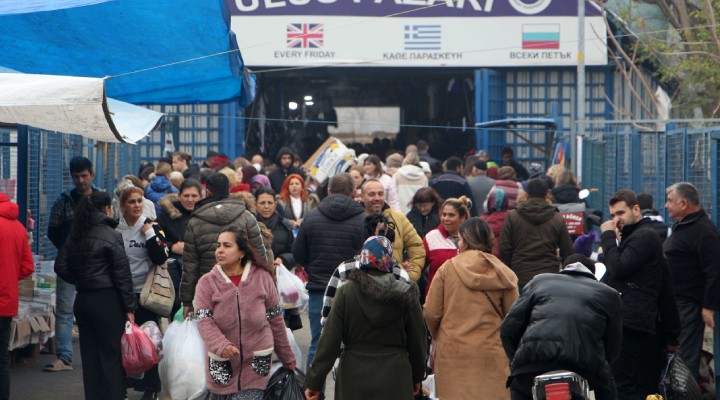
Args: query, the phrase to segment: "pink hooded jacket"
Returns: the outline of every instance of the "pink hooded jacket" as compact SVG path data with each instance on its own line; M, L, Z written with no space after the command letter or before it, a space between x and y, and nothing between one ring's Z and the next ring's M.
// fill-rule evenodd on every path
M284 321L281 314L278 292L270 274L249 263L245 266L239 287L235 286L219 265L199 279L195 294L195 309L199 320L198 328L208 351L208 361L206 365L206 379L209 391L216 394L232 394L242 390L255 389L264 390L268 383L271 355L274 350L283 364L295 361L286 333ZM221 354L230 345L235 345L240 351L240 355L227 359L222 358Z

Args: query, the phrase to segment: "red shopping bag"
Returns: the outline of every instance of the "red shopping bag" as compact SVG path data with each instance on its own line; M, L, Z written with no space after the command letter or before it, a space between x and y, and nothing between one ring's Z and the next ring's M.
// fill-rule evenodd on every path
M122 364L126 372L126 375L130 377L140 375L151 368L158 363L158 359L156 351L156 347L146 333L138 325L127 321L125 327L125 332L121 339Z
M303 283L307 283L308 281L308 277L307 273L303 267L299 265L296 265L294 269L295 274Z

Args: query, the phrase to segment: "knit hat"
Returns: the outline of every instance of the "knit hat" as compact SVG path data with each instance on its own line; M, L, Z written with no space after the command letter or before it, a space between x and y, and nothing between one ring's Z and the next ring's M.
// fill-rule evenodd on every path
M574 251L576 253L581 254L587 257L591 256L593 249L593 244L598 238L596 231L591 231L587 234L584 234L579 236L575 241L573 245Z
M488 166L486 173L487 176L493 179L498 179L498 170L497 166Z
M488 169L487 164L487 162L482 160L478 160L472 165L479 170L484 171L485 171Z
M538 198L545 198L549 190L548 186L545 180L540 178L536 178L528 181L527 187L526 191L529 197Z
M544 174L544 168L541 164L536 162L532 162L528 170L529 176L530 179L537 178Z
M359 268L362 270L376 270L384 272L393 272L393 251L391 242L386 238L382 236L372 236L365 241L362 248L359 259Z

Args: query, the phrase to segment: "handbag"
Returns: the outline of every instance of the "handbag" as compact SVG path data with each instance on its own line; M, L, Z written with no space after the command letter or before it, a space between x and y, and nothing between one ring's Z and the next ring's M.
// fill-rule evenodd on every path
M163 317L170 317L175 297L175 292L173 283L168 270L167 260L164 264L158 265L148 273L145 283L140 294L140 305L145 308Z
M678 353L667 353L665 368L663 368L660 384L668 400L698 400L702 398L701 392L698 384L687 366Z

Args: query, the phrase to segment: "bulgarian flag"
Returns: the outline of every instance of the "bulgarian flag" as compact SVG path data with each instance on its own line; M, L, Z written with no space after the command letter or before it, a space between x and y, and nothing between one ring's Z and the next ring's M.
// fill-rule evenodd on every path
M532 50L535 49L559 49L560 45L560 24L524 24L522 27L522 49Z

